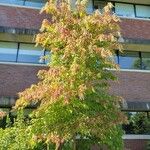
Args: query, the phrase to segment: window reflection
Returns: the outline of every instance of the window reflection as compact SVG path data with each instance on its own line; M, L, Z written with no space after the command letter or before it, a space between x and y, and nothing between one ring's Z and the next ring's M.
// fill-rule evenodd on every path
M7 60L12 61L16 61L17 47L17 43L5 42L0 42L0 61L9 61Z
M141 53L142 59L142 69L149 70L150 70L150 53L144 52Z
M0 0L0 3L9 4L21 5L24 6L22 5L33 7L39 7L39 8L43 6L44 6L44 5L46 2L46 0Z
M115 12L120 16L131 17L135 17L134 10L134 6L131 4L116 3L115 3Z
M139 52L123 52L125 53L120 53L119 56L119 60L120 68L127 69L140 69L140 61Z
M25 62L36 63L40 62L38 63L44 63L44 61L41 61L41 57L44 56L44 51L39 47L35 47L35 45L33 44L20 44L20 47L18 57L18 62Z
M150 122L149 113L147 112L126 112L127 118L128 116L128 122L129 120L128 124L125 124L124 123L123 128L126 134L143 134L150 135Z
M148 6L136 5L136 13L137 17L141 17L141 18L145 17L146 18L150 18L150 6Z
M104 1L94 1L94 9L96 9L94 10L99 9L100 12L102 13L103 12L103 8L108 4Z
M42 0L26 0L25 2L25 6L39 7L45 6L44 5L44 1Z

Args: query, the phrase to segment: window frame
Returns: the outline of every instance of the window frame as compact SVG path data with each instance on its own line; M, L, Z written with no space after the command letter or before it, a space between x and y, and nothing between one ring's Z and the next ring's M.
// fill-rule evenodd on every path
M150 4L145 4L133 3L125 2L111 1L112 0L108 1L110 0L103 1L105 0L100 0L100 1L104 2L108 3L106 2L111 2L112 3L114 7L113 8L113 12L116 13L115 4L116 3L128 4L133 5L134 12L134 16L136 17L125 17L128 18L137 18L146 19L150 19L150 17L139 17L137 16L136 5L145 6L146 6L150 7ZM93 1L93 9L94 7L94 0ZM121 16L119 17L123 17L125 16Z
M0 4L3 5L12 5L25 7L30 8L30 7L33 8L38 8L39 9L43 7L46 2L45 0L41 1L43 0L40 1L42 2L36 2L38 3L34 2L32 3L35 3L35 5L34 5L30 3L31 4L26 4L27 2L27 0L21 0L23 1L19 3L19 1L17 4L17 1L11 2L1 2L0 0ZM29 1L30 2L32 2L32 1L33 0ZM39 5L38 6L38 4L39 4Z
M6 41L0 40L0 42L2 42L6 43L4 42L9 43L16 43L17 44L16 49L16 55L15 53L16 57L14 58L17 58L13 61L7 60L6 61L2 60L0 60L0 62L5 62L16 63L20 64L18 63L29 64L42 64L40 65L44 64L43 65L48 63L46 62L45 58L43 62L22 62L18 61L18 59L20 48L20 44L31 44L35 45L35 43L25 42L20 42L10 41ZM44 57L46 55L46 51L48 50L44 49L42 50L41 48L41 51L44 51L43 54Z
M137 53L138 51L138 55L140 60L140 65L139 69L127 69L128 70L150 70L150 69L144 69L143 66L144 61L143 63L142 53L149 53L150 55L150 52L144 51L139 51L127 50L123 50L126 52L136 52ZM120 65L120 55L119 50L115 50L115 53L117 57L117 61L118 63L116 64ZM120 69L125 69L127 68L121 68L120 66Z

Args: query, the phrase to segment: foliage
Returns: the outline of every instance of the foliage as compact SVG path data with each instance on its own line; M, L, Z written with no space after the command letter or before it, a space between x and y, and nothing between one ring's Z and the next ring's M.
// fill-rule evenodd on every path
M108 91L109 86L108 81L117 79L109 69L119 69L112 59L114 53L114 49L120 49L121 47L118 41L119 36L120 36L118 23L119 19L111 13L112 4L108 4L104 9L104 13L102 15L98 10L89 16L86 12L86 1L77 1L73 9L72 6L72 2L64 0L57 2L53 0L50 0L43 9L49 16L51 20L44 20L41 29L41 33L37 35L36 41L37 43L51 52L50 61L47 70L43 70L39 71L38 76L40 80L38 84L33 85L20 94L19 92L19 99L16 104L15 108L19 110L22 109L31 104L38 104L37 109L30 114L30 123L24 125L23 121L10 128L6 129L1 132L1 135L12 132L13 137L8 135L7 149L9 145L29 149L37 147L36 143L41 143L45 142L47 145L47 149L69 149L76 149L76 137L85 138L88 144L83 144L85 147L94 143L98 144L105 145L111 150L122 150L122 131L119 126L124 122L124 116L120 111L120 98L109 94ZM88 149L84 147L81 149Z
M125 132L128 134L148 134L149 136L150 132L150 118L149 118L147 113L143 112L139 112L132 114L133 113L128 113L128 117L129 123L128 125L124 125L124 129L128 131Z
M28 140L31 139L27 137L30 137L30 132L27 132L26 127L26 125L23 117L21 116L23 116L21 112L18 112L18 117L14 124L12 126L12 122L11 124L9 117L7 117L7 125L6 129L2 129L1 127L0 132L0 149L3 150L18 150L22 149L23 150L29 149Z

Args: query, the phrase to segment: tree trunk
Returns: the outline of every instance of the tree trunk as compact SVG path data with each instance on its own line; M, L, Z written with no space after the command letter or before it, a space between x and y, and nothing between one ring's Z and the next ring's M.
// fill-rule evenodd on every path
M56 145L56 149L54 150L62 150L63 146L63 143L59 143L59 145Z
M76 136L74 136L73 141L73 150L76 150Z

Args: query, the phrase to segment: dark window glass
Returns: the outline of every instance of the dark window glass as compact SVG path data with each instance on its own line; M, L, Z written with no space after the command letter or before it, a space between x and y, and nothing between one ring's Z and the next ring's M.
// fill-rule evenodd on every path
M44 51L40 48L42 47L35 47L35 45L33 44L20 44L20 47L18 57L18 62L22 62L33 63L44 63L44 62L41 58L43 55L44 57Z
M17 43L5 42L0 42L0 61L16 61L17 49Z
M126 113L128 120L128 124L124 124L123 126L123 130L124 129L126 134L143 134L150 135L150 121L149 114L145 112L126 112Z
M94 3L94 9L99 9L100 12L103 12L103 8L108 4L106 2L95 0Z
M141 53L142 59L142 69L149 70L150 70L150 53L143 52Z
M139 52L122 52L124 53L120 53L119 56L119 60L120 68L125 69L140 69L140 63Z

